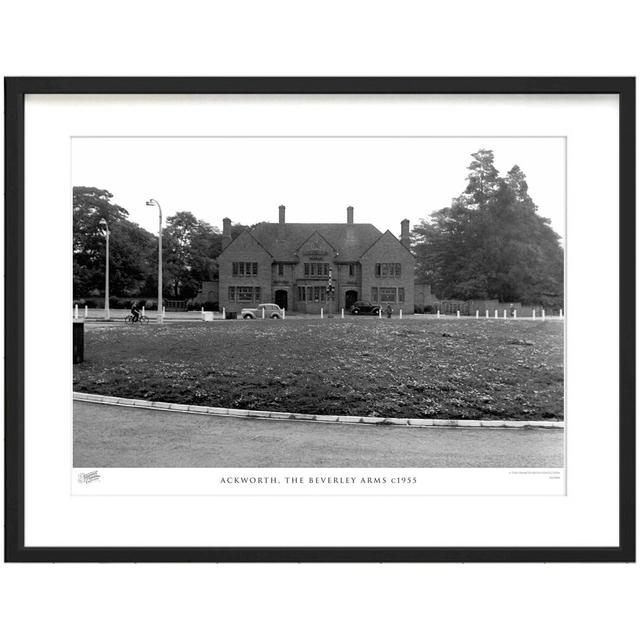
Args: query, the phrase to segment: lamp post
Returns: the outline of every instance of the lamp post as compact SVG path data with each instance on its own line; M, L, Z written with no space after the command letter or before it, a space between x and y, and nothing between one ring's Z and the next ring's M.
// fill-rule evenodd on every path
M105 218L102 218L99 222L100 225L104 227L104 233L106 241L106 246L105 250L106 254L105 281L105 301L104 305L105 311L105 319L110 320L109 295L109 246L110 232L108 224Z
M162 275L162 212L160 204L155 199L151 199L146 202L146 206L157 206L159 211L159 230L158 253L158 292L157 315L157 321L161 323L163 322Z

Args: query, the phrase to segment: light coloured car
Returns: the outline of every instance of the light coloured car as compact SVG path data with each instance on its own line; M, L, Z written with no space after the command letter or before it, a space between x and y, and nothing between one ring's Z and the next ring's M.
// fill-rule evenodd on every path
M243 319L254 319L263 317L263 309L265 318L282 319L283 315L283 310L278 305L270 303L263 304L259 304L256 308L245 308L240 311L240 314Z

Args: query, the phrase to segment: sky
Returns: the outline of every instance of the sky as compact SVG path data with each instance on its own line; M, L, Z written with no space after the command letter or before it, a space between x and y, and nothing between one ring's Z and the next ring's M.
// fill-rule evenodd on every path
M130 219L153 233L158 231L158 211L144 205L152 197L162 206L164 220L178 211L187 211L221 229L223 217L227 216L235 223L250 224L262 221L278 222L278 205L286 205L286 222L345 222L347 205L354 206L354 221L372 223L381 231L389 230L399 236L401 219L408 218L413 226L434 211L450 205L452 199L464 190L472 153L481 148L494 150L496 168L503 175L516 163L526 174L530 194L537 205L539 215L551 219L551 226L564 239L565 231L565 139L558 137L459 138L409 137L203 137L191 138L88 137L72 139L72 182L74 186L88 186L106 189L113 194L113 201L128 210Z

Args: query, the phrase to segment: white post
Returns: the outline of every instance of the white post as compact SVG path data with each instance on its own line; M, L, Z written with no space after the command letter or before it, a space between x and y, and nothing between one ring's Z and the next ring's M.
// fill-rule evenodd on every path
M322 309L321 307L321 312L320 316L322 320L324 316L323 310L324 311L323 307Z
M226 309L227 308L223 307L222 312L222 318L223 320L226 319Z
M485 316L488 320L489 316L489 311L487 308L485 311Z
M263 306L262 311L262 319L265 319L265 309Z
M401 308L399 311L399 319L402 319L403 312Z
M542 320L544 321L546 319L546 315L545 310L543 307L541 314L542 312Z
M494 318L497 319L498 317L498 311L496 308L494 311Z
M532 312L532 318L535 319L536 317L536 312L535 307Z
M514 308L513 313L514 320L516 317L517 319L517 309Z
M285 319L286 319L286 309L284 308L282 308L282 318Z
M77 319L78 319L78 306L79 305L75 304L74 309L74 318Z
M503 311L503 319L506 319L507 317L507 312L505 308Z
M379 318L382 318L382 310L380 307L379 312Z
M142 317L145 317L145 306L143 306L142 309Z
M88 318L88 307L89 306L85 305L84 310L84 318Z
M201 315L204 316L204 308L205 307L201 306Z
M458 309L456 312L456 317L459 318L460 318L460 312Z
M440 311L438 308L437 313L437 318L440 318Z
M479 317L479 311L477 308L475 314L476 319L480 318Z
M166 308L163 304L162 309L162 318L164 319L166 312Z
M559 316L562 320L563 316L563 311L561 308L559 312Z
M344 319L344 308L342 308L341 311L341 318Z

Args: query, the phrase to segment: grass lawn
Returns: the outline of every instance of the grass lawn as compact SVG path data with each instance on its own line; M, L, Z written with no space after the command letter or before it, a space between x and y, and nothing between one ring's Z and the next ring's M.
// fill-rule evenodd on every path
M85 326L85 363L74 366L74 390L83 392L200 405L307 413L396 417L514 419L563 419L563 322L553 321L411 318L399 319L360 318L294 319L283 321L220 321L209 323Z

